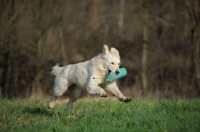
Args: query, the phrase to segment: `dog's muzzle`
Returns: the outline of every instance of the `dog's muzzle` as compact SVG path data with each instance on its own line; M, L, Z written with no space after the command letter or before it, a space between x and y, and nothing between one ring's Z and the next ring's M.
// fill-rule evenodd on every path
M114 73L118 75L118 74L121 72L117 70L117 71ZM109 73L113 71L109 70L108 70L108 74L111 74Z

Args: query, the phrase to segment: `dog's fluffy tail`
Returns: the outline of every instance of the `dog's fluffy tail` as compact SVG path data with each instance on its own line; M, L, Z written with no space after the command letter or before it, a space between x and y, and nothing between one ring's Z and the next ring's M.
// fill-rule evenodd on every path
M52 68L51 74L55 75L56 76L57 75L62 71L63 67L60 67L59 64L57 64L53 67Z

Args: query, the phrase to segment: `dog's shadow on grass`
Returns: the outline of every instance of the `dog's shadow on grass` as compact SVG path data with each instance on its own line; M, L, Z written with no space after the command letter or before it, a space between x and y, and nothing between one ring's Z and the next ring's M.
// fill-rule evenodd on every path
M29 114L35 116L48 116L49 117L58 116L61 114L58 112L51 111L49 110L44 108L34 107L26 107L21 111L24 113Z

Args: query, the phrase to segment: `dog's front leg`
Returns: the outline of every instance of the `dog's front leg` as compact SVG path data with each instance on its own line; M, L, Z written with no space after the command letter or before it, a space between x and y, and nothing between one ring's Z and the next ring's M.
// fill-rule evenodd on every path
M108 95L102 88L97 85L93 84L90 84L87 89L87 90L89 93L90 94L97 94L101 96L102 97L107 97Z
M111 83L106 86L106 90L110 91L110 92L116 96L120 101L126 102L126 103L131 101L131 98L129 97L125 97L120 91L117 86L116 82L112 82L114 83Z

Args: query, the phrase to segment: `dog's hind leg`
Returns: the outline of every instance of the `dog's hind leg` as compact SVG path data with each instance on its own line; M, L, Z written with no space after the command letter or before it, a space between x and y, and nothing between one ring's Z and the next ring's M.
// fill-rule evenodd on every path
M70 94L70 98L68 103L67 106L66 110L68 111L72 108L73 104L78 98L81 92L81 89L80 88L76 86L76 87L71 89Z
M68 88L68 87L72 85L72 83L66 80L65 80L64 84L63 81L55 81L54 90L53 96L52 97L48 105L48 109L49 107L50 109L54 107L56 102L57 97L61 96L65 93Z
M48 105L48 108L51 109L55 106L55 101L56 103L57 96L55 96L53 95Z
M58 96L62 96L63 94L67 89L67 86L65 89L57 88L54 87L54 92L52 97L48 105L48 108L51 109L54 107ZM58 90L57 91L57 89L58 89Z

